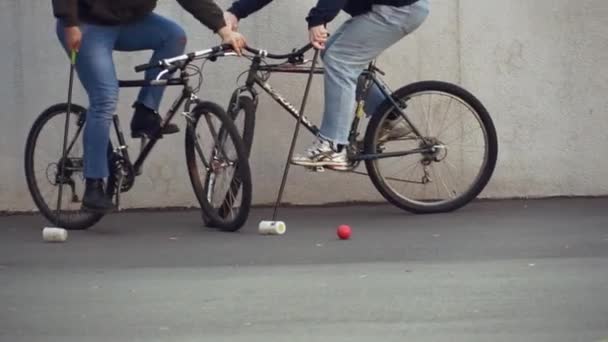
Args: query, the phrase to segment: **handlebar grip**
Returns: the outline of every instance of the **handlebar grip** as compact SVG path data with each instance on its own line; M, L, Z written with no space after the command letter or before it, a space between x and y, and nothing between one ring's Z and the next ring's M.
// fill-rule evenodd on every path
M216 49L218 50L213 52L227 51L231 51L234 50L231 44L223 44L218 46L214 49Z
M148 63L140 65L139 65L134 68L136 72L140 72L155 68L157 68L161 67L160 61L156 63Z

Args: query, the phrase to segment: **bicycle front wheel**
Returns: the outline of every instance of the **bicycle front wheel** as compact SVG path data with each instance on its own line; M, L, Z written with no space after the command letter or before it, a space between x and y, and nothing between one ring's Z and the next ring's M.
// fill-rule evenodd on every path
M186 137L186 155L189 174L195 194L201 206L206 225L226 231L236 231L242 227L246 221L250 210L252 191L251 175L248 160L248 153L239 134L232 121L221 107L211 102L202 102L195 107L190 116Z
M405 210L416 213L436 213L452 211L462 207L478 196L489 182L495 168L498 149L497 138L494 125L489 114L480 101L467 91L453 84L435 81L426 81L408 85L394 92L392 96L411 124L401 117L393 104L388 99L381 105L371 120L366 132L365 141L365 153L380 155L408 151L425 150L425 152L411 154L404 156L367 160L366 165L370 178L377 189L389 202Z
M249 154L251 153L251 148L253 144L255 124L256 105L252 99L252 98L246 95L239 95L236 92L231 98L228 108L228 115L233 121L237 130L241 136L244 144Z
M66 148L66 159L62 161L63 132L67 113L67 104L63 103L52 106L43 112L34 123L27 138L25 153L25 172L28 187L35 204L42 214L53 224L69 230L81 230L89 228L101 219L104 215L81 210L82 200L80 196L84 193L85 182L83 172L83 148L81 135L84 127L85 119L85 109L78 105L72 104L69 120L69 127L68 144ZM110 198L114 193L114 179L112 171L107 183L106 193ZM61 210L57 212L56 208L60 185L62 188Z

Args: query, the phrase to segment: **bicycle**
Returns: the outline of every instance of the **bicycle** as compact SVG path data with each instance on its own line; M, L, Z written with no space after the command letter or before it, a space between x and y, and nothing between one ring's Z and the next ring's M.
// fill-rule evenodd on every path
M347 169L333 169L329 167L315 167L311 171L323 171L327 170L352 172L369 177L377 190L387 201L404 210L418 214L447 212L459 209L477 197L489 182L495 168L498 150L497 136L493 122L486 108L473 94L454 84L438 81L423 81L410 84L393 91L378 77L386 74L377 67L374 59L359 78L356 94L356 109L350 132L349 143L347 147L348 157L351 163ZM226 112L237 124L246 146L252 146L258 101L256 86L268 94L288 113L302 124L313 135L319 135L319 128L304 116L267 82L272 73L309 74L309 80L316 74L323 74L323 68L315 66L316 59L306 60L304 56L313 47L309 44L288 54L273 54L263 50L247 47L251 64L248 69L245 84L233 92ZM386 134L386 122L395 119L404 120L411 132L407 136L397 139L382 139ZM365 108L367 96L375 85L384 96L384 100L373 113L367 113ZM363 139L359 139L359 125L364 118L370 118ZM409 163L403 168L391 173L390 167L403 158ZM459 133L473 133L473 129L481 132L477 138L453 136ZM455 176L463 176L468 171L474 174L468 180L455 180ZM447 113L455 105L460 106L461 112L454 115ZM367 173L356 170L361 162L365 163ZM284 60L275 64L268 63L267 59ZM461 109L467 109L472 115L465 117ZM472 152L479 152L478 161L474 160ZM449 171L446 178L442 177L445 169ZM431 103L434 96L440 103ZM432 119L440 119L436 126ZM484 146L472 146L475 142ZM436 133L432 128L439 128Z
M197 51L151 64L145 64L135 67L137 73L157 67L161 71L155 80L120 80L120 88L152 86L182 86L182 91L164 116L160 129L150 137L142 137L140 152L134 163L131 162L126 141L117 115L113 115L113 124L118 144L113 144L111 139L108 150L109 177L106 183L106 194L114 200L116 209L120 210L120 194L128 191L133 187L136 177L141 175L143 164L162 135L161 130L170 123L183 104L182 116L186 119L185 149L189 176L196 197L201 207L203 219L207 226L227 231L236 231L244 225L250 210L252 189L250 169L244 144L236 128L222 107L212 102L202 101L196 96L203 82L202 69L191 62L198 60L208 60L225 50L227 46L217 46L210 49ZM85 230L96 224L104 215L83 210L76 186L84 182L83 169L82 143L79 138L86 121L86 110L83 106L71 103L72 75L75 62L73 56L68 103L55 104L42 112L35 121L28 136L25 153L25 168L28 187L34 201L41 213L52 223L69 230ZM52 142L46 143L43 139L47 131L51 139L60 135L53 127L53 120L65 115L66 121L64 151L49 156L41 155L47 148L60 145ZM66 196L66 202L59 195L57 210L53 210L45 195L58 191L61 196L63 185L71 189L71 196ZM190 85L190 79L199 75L198 85L194 88ZM42 185L51 185L51 190L43 191ZM223 199L227 197L231 199L229 208ZM179 77L168 76L179 70ZM41 170L45 173L40 178L37 172ZM68 139L69 131L76 132Z

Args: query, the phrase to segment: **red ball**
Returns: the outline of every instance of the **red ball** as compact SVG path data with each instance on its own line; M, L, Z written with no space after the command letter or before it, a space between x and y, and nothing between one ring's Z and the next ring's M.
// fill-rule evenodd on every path
M337 233L338 237L343 240L346 240L350 238L352 232L350 226L346 225L340 225L338 228Z

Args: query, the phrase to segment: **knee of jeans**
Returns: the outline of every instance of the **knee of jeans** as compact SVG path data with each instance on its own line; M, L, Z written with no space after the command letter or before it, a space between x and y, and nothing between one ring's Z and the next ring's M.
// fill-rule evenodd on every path
M336 73L344 76L347 75L357 77L359 72L348 60L339 54L334 53L334 52L330 50L325 53L323 60L324 68L330 73Z
M90 99L90 107L87 113L88 119L97 120L110 120L115 113L117 107L118 97L110 95L111 96L98 96Z
M344 53L338 49L334 49L330 48L325 50L323 56L323 60L324 64L328 64L332 67L334 67L344 65L348 63L348 56Z
M173 47L176 53L181 53L184 51L187 44L187 35L183 28L176 24L171 26L171 28L167 30L167 35L165 43Z

